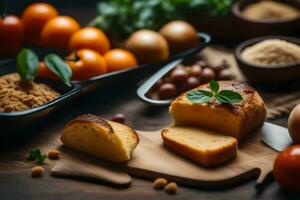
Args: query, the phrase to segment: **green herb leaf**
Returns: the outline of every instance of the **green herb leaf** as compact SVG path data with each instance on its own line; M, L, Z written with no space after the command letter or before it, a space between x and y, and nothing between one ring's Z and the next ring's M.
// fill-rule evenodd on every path
M30 149L27 154L26 159L29 160L34 161L38 164L40 164L44 163L45 158L46 160L46 155L43 155L39 149Z
M17 65L17 71L20 76L22 80L31 81L35 79L38 69L39 64L39 60L37 56L34 52L29 49L23 48L18 54L16 59Z
M36 158L35 160L37 164L43 164L47 156L45 155L39 154Z
M68 64L66 64L62 58L55 54L47 54L44 59L46 66L62 80L67 86L71 86L70 81L71 75L72 77L72 72Z
M216 95L218 93L219 89L219 85L217 81L213 80L211 80L210 83L210 88L214 95Z
M242 96L238 93L228 90L224 90L220 91L216 96L216 99L221 103L228 104L232 104L241 102L243 100Z
M196 103L205 103L209 102L212 97L213 97L213 93L208 91L202 90L194 90L192 91L191 91L187 93L187 97L191 102Z

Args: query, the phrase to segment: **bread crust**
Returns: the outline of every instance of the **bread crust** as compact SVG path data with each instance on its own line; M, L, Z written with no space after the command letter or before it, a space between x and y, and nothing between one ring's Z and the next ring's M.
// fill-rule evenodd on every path
M133 129L123 124L111 121L107 121L95 115L88 114L86 115L79 116L72 120L65 126L63 130L60 138L63 144L72 148L109 160L119 162L127 161L131 159L131 156L135 148L139 142L139 138L137 132Z
M98 116L91 114L85 114L83 115L77 116L77 117L73 119L68 123L65 126L65 128L69 126L73 123L80 122L89 122L98 124L103 127L107 128L110 131L108 132L113 134L114 132L112 127L107 121L103 119Z
M229 104L220 104L215 101L207 103L196 104L188 100L186 96L187 93L184 93L174 100L171 105L169 110L173 116L175 125L189 125L198 126L218 131L230 136L240 139L262 124L266 117L266 108L264 103L257 91L248 85L234 81L219 81L220 90L232 90L239 93L243 98L242 102L233 105ZM209 90L209 84L205 84L193 90Z

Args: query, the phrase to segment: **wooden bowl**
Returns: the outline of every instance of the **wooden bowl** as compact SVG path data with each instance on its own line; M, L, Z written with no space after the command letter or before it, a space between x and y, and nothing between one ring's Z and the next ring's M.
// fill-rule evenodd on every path
M293 35L295 36L299 34L300 30L300 16L291 19L279 20L264 20L254 21L249 19L242 15L242 11L246 8L245 7L256 2L259 2L259 0L241 0L235 4L232 8L232 12L239 22L236 23L239 25L236 31L240 33L240 35L255 37L259 36L276 35ZM300 10L300 1L296 0L275 0L278 2L284 3L292 6Z
M279 36L268 36L266 37L261 37L252 39L244 42L239 45L236 49L234 55L239 67L246 78L250 83L267 84L275 84L284 83L300 78L300 63L293 64L287 65L274 66L258 65L248 63L241 58L241 53L246 47L250 46L267 39L280 39L288 41L300 45L300 39L291 37Z

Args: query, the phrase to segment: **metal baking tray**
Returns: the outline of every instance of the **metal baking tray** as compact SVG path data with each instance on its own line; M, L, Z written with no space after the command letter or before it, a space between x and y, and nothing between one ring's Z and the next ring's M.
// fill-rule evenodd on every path
M155 73L148 79L142 84L138 87L137 92L138 97L143 101L148 104L158 106L170 105L169 104L174 100L172 99L159 100L153 99L151 98L147 95L156 83L163 77L167 74L179 64L182 63L183 63L190 57L182 57L166 64L165 66L160 69ZM211 41L211 39L207 34L206 36L206 40L207 44ZM199 50L199 53L205 46L204 44L201 49L197 49Z
M38 107L19 112L12 112L10 113L0 112L0 123L1 127L0 136L4 129L9 129L12 127L15 129L31 124L36 121L40 120L49 115L56 109L60 108L64 103L67 103L77 96L84 94L84 91L91 90L96 88L101 85L110 83L122 78L134 76L135 77L142 78L149 74L154 72L164 66L168 63L172 63L174 60L183 59L194 55L203 49L210 41L210 36L205 33L198 33L201 43L194 48L186 50L171 57L165 62L160 62L145 64L139 66L134 68L114 72L94 77L90 79L82 81L72 81L71 87L67 87L62 83L58 81L54 81L42 79L38 79L35 81L45 83L57 91L62 95L56 99ZM15 72L15 60L2 60L0 63L0 75L6 74L11 72Z

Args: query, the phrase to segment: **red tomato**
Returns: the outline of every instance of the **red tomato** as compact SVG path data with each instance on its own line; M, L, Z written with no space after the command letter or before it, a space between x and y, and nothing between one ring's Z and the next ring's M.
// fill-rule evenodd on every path
M300 193L300 145L294 145L287 148L279 154L275 161L274 166L273 172L275 180L277 181L281 188L289 192L296 192Z
M51 5L46 3L32 3L34 4L30 4L23 12L22 17L23 26L24 24L25 38L26 42L33 44L40 45L41 43L41 32L45 24L51 19L59 15L58 14L57 10Z
M93 50L87 49L81 49L76 52L76 54L72 53L68 57L69 61L67 61L72 70L72 80L85 80L90 78L96 76L107 73L107 66L105 61L101 54Z
M2 19L0 19L0 57L4 57L11 56L15 55L20 49L22 47L24 35L24 31L23 26L20 20L17 16L11 15L9 15Z
M40 77L53 80L59 80L58 76L51 71L51 70L47 68L46 64L44 62L40 62L39 65L38 72L37 76Z

